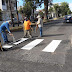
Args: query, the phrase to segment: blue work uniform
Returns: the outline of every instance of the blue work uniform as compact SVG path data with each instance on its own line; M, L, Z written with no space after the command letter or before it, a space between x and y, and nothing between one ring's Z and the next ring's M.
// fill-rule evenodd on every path
M6 34L6 30L5 32L6 28L10 34L9 23L7 22L3 22L0 27L0 32L3 39L3 41L4 43L8 41L7 35Z

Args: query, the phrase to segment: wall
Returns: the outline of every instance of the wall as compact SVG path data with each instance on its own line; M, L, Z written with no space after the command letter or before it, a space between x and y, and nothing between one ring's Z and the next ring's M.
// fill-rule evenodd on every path
M2 11L2 0L0 0L0 8Z

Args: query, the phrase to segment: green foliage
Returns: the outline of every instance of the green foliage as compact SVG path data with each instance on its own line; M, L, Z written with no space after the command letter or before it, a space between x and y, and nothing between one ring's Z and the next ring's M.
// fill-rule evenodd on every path
M55 14L56 12L56 17L59 17L60 11L61 10L59 5L57 4L52 5L54 6Z
M24 7L23 8L23 12L25 16L29 17L31 14L31 10L32 10L30 5L28 4L30 3L26 3Z
M52 5L54 6L54 9L57 14L58 8L59 10L59 5L57 4Z
M45 14L41 11L40 10L39 14L42 18L44 15Z
M0 21L2 21L2 12L0 8Z
M63 2L62 4L61 2L61 10L62 16L66 15L70 13L69 4L67 2Z
M50 13L53 12L53 7L50 7L49 10Z

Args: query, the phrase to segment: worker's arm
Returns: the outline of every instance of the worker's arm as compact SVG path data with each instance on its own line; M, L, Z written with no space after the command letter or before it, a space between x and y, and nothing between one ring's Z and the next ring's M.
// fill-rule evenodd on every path
M6 27L9 33L9 35L13 36L14 35L10 32L9 25L10 24L6 24Z
M40 24L40 19L38 19L37 24L37 25Z

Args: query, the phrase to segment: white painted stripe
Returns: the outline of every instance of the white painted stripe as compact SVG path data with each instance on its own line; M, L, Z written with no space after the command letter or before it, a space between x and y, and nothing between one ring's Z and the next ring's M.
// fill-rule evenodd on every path
M14 44L16 45L22 43L22 42L27 40L29 38L21 38L21 40L17 42L13 43Z
M33 41L21 48L22 49L30 50L31 49L44 40L45 39L37 39Z
M50 44L45 47L42 51L47 52L54 52L62 40L53 40Z
M4 48L9 48L13 47L13 45L9 45L8 44L1 46Z

